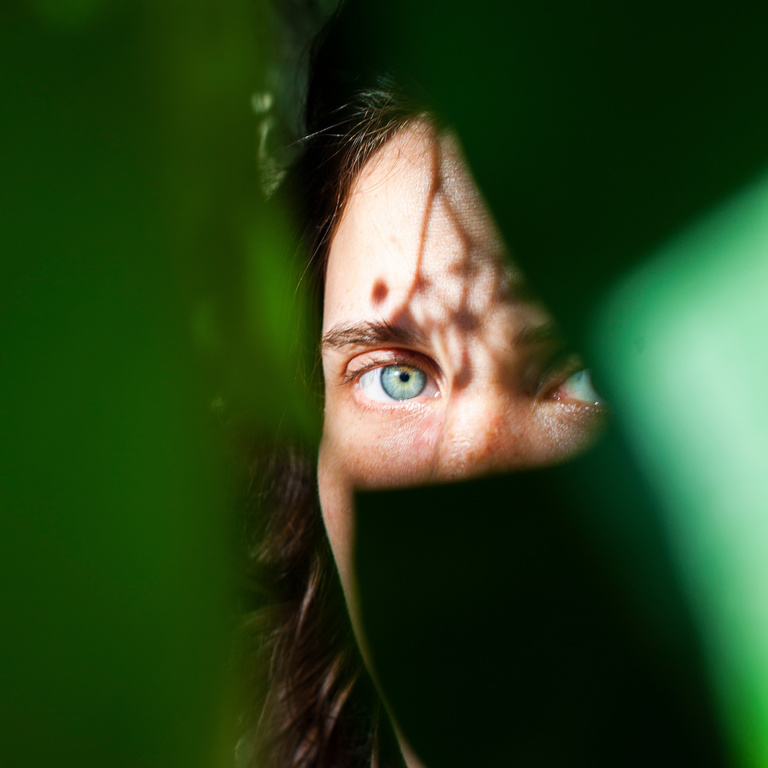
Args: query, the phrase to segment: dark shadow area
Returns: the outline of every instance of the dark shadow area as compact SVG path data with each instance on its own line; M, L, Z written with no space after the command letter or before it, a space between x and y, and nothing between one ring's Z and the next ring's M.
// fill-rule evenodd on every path
M614 434L587 455L560 467L448 485L357 495L357 562L364 629L380 684L405 734L427 766L722 766L728 764L705 678L699 645L663 535L659 514Z
M347 2L333 41L339 69L364 73L381 67L408 74L422 86L460 136L474 174L512 250L535 290L542 295L574 343L583 348L584 322L604 291L674 232L746 184L768 163L768 104L763 96L768 88L768 60L764 40L768 9L755 3L642 0L620 5L604 0L583 5L565 2L505 3L483 0L470 8L428 0L414 5L407 0L373 3Z

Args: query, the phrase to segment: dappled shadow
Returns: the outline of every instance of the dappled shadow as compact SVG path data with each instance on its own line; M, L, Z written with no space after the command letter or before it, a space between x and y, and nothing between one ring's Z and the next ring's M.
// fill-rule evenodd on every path
M394 308L387 312L387 322L394 326L417 329L429 339L438 336L449 340L453 368L450 384L453 389L467 388L475 376L470 348L478 345L491 350L487 320L500 306L525 305L541 309L507 251L468 172L454 137L439 134L428 126L429 146L425 154L428 165L429 183L426 191L418 241L415 265L407 292ZM445 233L450 230L451 254L439 254L440 272L435 274L435 255L430 252L431 241ZM385 282L378 279L373 290L373 301L379 304L390 294ZM497 376L502 377L510 361L496 353L493 358ZM520 330L509 327L510 340L520 336Z

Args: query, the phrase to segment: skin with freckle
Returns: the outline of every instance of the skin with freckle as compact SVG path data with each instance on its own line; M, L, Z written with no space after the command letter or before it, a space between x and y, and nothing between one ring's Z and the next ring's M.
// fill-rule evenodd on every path
M373 302L378 305L385 300L388 294L389 290L387 286L383 281L379 280L374 286L372 291L371 296Z
M323 325L323 366L325 381L325 416L318 471L322 511L343 584L355 620L354 582L351 571L353 491L465 479L491 472L525 469L561 462L590 444L603 415L594 400L566 386L573 369L551 369L550 361L561 344L551 332L552 320L542 305L531 298L477 190L453 136L437 134L430 124L417 120L401 130L368 161L351 190L343 216L331 241L326 276ZM394 380L395 398L385 389ZM427 381L420 391L413 383Z

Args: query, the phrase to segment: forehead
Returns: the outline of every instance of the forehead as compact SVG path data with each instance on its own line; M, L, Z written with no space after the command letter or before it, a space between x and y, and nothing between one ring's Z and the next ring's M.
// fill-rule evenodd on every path
M352 187L343 216L331 243L326 280L324 331L340 320L391 318L403 306L416 313L428 295L431 304L482 303L484 293L513 277L504 257L502 242L470 175L456 140L448 135L438 135L428 123L417 122L402 129L367 162Z

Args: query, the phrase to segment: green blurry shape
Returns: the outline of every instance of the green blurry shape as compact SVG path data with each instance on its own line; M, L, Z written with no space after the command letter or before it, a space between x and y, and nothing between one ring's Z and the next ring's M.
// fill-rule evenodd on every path
M250 336L258 343L258 356L252 360L254 389L252 410L280 419L290 434L297 435L315 443L319 437L321 408L307 395L308 384L313 374L311 369L319 358L317 343L312 344L310 332L317 324L310 315L312 304L307 295L308 275L301 272L295 259L297 227L285 208L274 202L272 209L255 220L248 235L246 281L246 303Z
M649 480L666 508L670 534L704 639L713 678L732 737L745 766L768 766L768 616L765 597L768 590L768 476L768 400L762 390L768 378L768 302L768 175L763 175L756 183L668 243L655 257L614 291L597 316L595 336L600 362L614 391L615 407Z
M228 694L233 604L228 551L232 504L219 425L209 412L220 371L204 369L190 329L191 310L202 296L212 309L196 324L219 355L230 330L246 312L239 293L255 196L254 127L248 99L256 79L246 4L205 2L114 4L74 35L52 34L29 5L0 8L4 113L0 131L4 172L0 192L3 252L0 267L0 571L0 646L5 662L0 677L0 765L7 766L190 768L232 763L232 745L223 702ZM84 19L86 4L60 4L69 24ZM231 323L214 324L221 307L234 307ZM243 347L232 344L234 361L244 360Z
M679 580L669 565L666 545L657 535L654 511L643 504L642 493L622 471L622 446L611 440L575 461L555 467L457 483L393 491L360 493L356 497L356 564L363 631L380 686L403 733L427 766L536 766L540 768L574 766L639 768L651 765L704 768L729 766L699 663L698 642L688 630L688 615L679 598Z
M103 0L30 0L30 4L39 18L48 26L57 32L75 32L86 28L96 20L104 5Z
M747 1L702 3L698 0L665 0L508 2L478 0L469 6L432 0L391 0L387 3L348 0L347 47L338 46L339 68L355 70L359 62L411 75L458 133L474 175L515 258L576 346L582 348L585 322L602 296L627 272L689 222L744 185L768 162L768 101L758 96L768 90L768 58L763 35L768 23L768 5Z
M259 47L266 1L229 0L226 4L175 2L152 6L148 38L163 54L161 113L166 151L162 179L166 194L166 217L177 233L175 267L189 299L189 324L193 342L204 363L204 386L227 428L272 436L278 430L312 440L318 431L317 405L307 398L305 383L299 373L305 352L312 350L309 328L295 312L302 302L295 297L302 270L292 261L297 251L295 228L282 201L275 197L267 203L259 181L257 151L265 125L272 117L254 109L263 106L267 41Z

